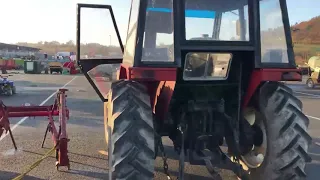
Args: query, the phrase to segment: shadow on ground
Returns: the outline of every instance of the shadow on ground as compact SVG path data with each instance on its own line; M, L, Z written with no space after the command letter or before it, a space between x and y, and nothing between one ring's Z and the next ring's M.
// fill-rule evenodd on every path
M20 175L21 174L13 172L1 171L0 169L1 179L4 180L10 180ZM42 179L26 175L23 179L24 180L45 180L43 179Z
M307 180L317 180L319 175L320 166L320 138L313 138L313 141L309 149L309 155L311 156L312 160L312 162L307 164L306 167ZM164 148L168 159L176 160L178 161L179 160L179 156L177 154L174 150L172 146L164 145ZM198 180L202 180L210 179L210 178L192 175L192 174L187 175L192 179L194 178ZM178 175L177 173L179 172L170 172L168 173L176 176ZM162 157L161 154L160 149L157 157ZM189 162L188 157L187 159L186 157L185 162ZM159 169L159 171L163 172L163 169ZM318 142L319 143L317 146L316 142Z
M12 79L10 80L14 81L15 85L17 86L32 87L54 87L58 86L61 87L61 83L49 83L37 82L33 81L17 80ZM74 87L74 85L69 85L68 83L68 87Z
M184 173L185 179L196 180L214 180L210 177L208 177L196 175L184 172L186 173ZM177 171L168 170L168 172L172 179L172 177L178 177L179 175ZM164 172L163 168L155 167L155 171L159 172L164 173Z
M72 167L69 171L65 171L64 173L71 174L80 175L92 178L99 179L106 179L108 177L108 173L101 173L88 171L80 170L73 170Z
M69 163L70 161L71 170L72 168L72 164L78 164L83 165L88 167L93 168L104 170L108 170L109 169L99 167L92 165L91 165L87 163L83 163L78 161L70 160ZM69 152L68 153L69 156L72 155L82 156L88 158L100 159L102 158L91 156L75 153ZM41 153L36 152L27 150L23 150L23 152L32 154L41 156L45 156L43 155L45 154ZM47 157L55 160L56 158L52 156ZM48 150L51 148L47 148L45 147L43 148ZM101 159L104 160L106 159Z
M311 156L312 160L312 162L308 164L307 165L306 169L307 177L308 180L317 180L319 175L320 165L320 144L317 143L320 143L320 139L318 138L313 138L313 141L309 149L309 155Z
M70 118L67 122L67 124L77 125L91 127L102 127L103 125L103 105L101 101L99 100L75 99L77 98L67 98L67 106L69 110L70 114ZM20 126L25 127L36 127L42 122L49 122L47 115L42 117L28 117L28 118L24 123L20 124ZM10 122L13 122L19 120L24 117L20 117L16 118L9 118ZM54 123L57 125L59 124L58 118L60 117L54 115L53 119L57 122ZM54 99L51 99L46 105L50 105L54 103ZM14 104L14 106L20 106L23 104ZM10 102L9 104L5 103L5 105L10 105Z
M103 126L103 115L104 117L103 110L103 103L99 100L92 100L82 99L68 98L67 100L69 111L70 109L70 119L67 124L72 124L76 125L92 127L99 127Z
M94 159L107 161L107 158L103 158L95 156L88 155L76 153L74 152L68 152L69 156L70 154L73 155L89 158L93 158ZM35 154L40 155L44 155L42 154L33 152L24 150L26 152ZM45 149L50 150L51 148L46 147L42 147ZM77 163L76 161L75 163Z

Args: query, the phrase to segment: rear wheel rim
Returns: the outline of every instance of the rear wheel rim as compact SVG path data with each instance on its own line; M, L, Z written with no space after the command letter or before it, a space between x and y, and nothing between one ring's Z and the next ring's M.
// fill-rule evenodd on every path
M248 113L254 113L254 121L251 117L251 121L247 119L251 126L256 125L262 132L262 134L263 136L261 145L255 146L254 144L251 151L245 155L241 156L243 162L250 168L256 168L260 167L264 160L267 153L267 137L266 128L264 123L262 114L257 111L254 109L250 109L250 112Z

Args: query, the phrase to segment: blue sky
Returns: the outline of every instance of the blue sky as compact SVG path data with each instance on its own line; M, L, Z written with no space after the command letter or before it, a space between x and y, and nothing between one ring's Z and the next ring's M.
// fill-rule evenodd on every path
M0 4L0 21L1 25L0 30L0 42L8 43L25 42L51 41L56 40L60 42L65 42L69 40L75 40L76 36L76 3L110 4L113 8L123 41L125 40L129 13L130 4L131 0L3 0ZM85 41L89 40L99 42L103 44L110 44L110 34L111 36L111 44L117 44L116 38L109 15L105 12L92 12L86 11L85 13L87 18L83 20L82 25L87 24L83 30L83 40ZM305 0L301 1L297 0L287 0L290 21L292 24L306 20L316 16L320 15L319 6L320 8L320 0ZM104 22L104 24L100 23L98 22Z

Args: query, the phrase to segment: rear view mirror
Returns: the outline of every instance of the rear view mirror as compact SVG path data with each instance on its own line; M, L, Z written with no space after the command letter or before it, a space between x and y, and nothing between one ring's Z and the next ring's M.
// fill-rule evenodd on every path
M247 23L246 19L238 19L236 22L236 35L241 37L242 35L243 37L244 38L247 33L247 27L248 29L247 24Z
M240 22L238 19L236 22L236 35L239 36L241 35L241 29Z

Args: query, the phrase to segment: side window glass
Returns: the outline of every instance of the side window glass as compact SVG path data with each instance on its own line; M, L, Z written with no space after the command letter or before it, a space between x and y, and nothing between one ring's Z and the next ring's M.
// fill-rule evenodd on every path
M139 12L140 0L132 0L131 11L130 16L128 29L127 34L126 46L124 54L124 61L128 60L130 61L134 58L135 52L136 41L137 35L137 29Z
M173 23L173 0L166 0L153 2L149 0L148 3L146 15L146 21L144 33L144 38L142 54L142 61L174 62L174 49L173 44L174 40Z
M107 64L101 64L90 69L86 70L87 78L90 78L89 83L94 87L98 94L106 98L112 81L116 80L117 76L117 72L119 68L119 64L108 64L109 60L117 59L121 59L123 55L121 47L120 42L117 38L117 33L114 25L112 19L111 11L107 8L81 8L80 14L81 12L80 21L81 24L80 29L80 53L80 58L85 64L86 59L95 59L104 60ZM71 52L60 52L57 54L58 62L63 64L70 61L69 56L70 58Z
M279 0L261 0L260 3L260 17L261 39L261 59L262 63L289 63L288 56L286 38L285 33L284 26L282 18L282 13Z
M185 22L186 40L227 41L249 41L249 30L248 5L248 0L241 0L241 6L238 4L239 0L233 0L232 5L227 5L233 8L225 9L224 1L220 1L216 3L212 3L211 1L201 1L201 3L193 0L185 0ZM200 28L194 28L196 27L202 27Z

